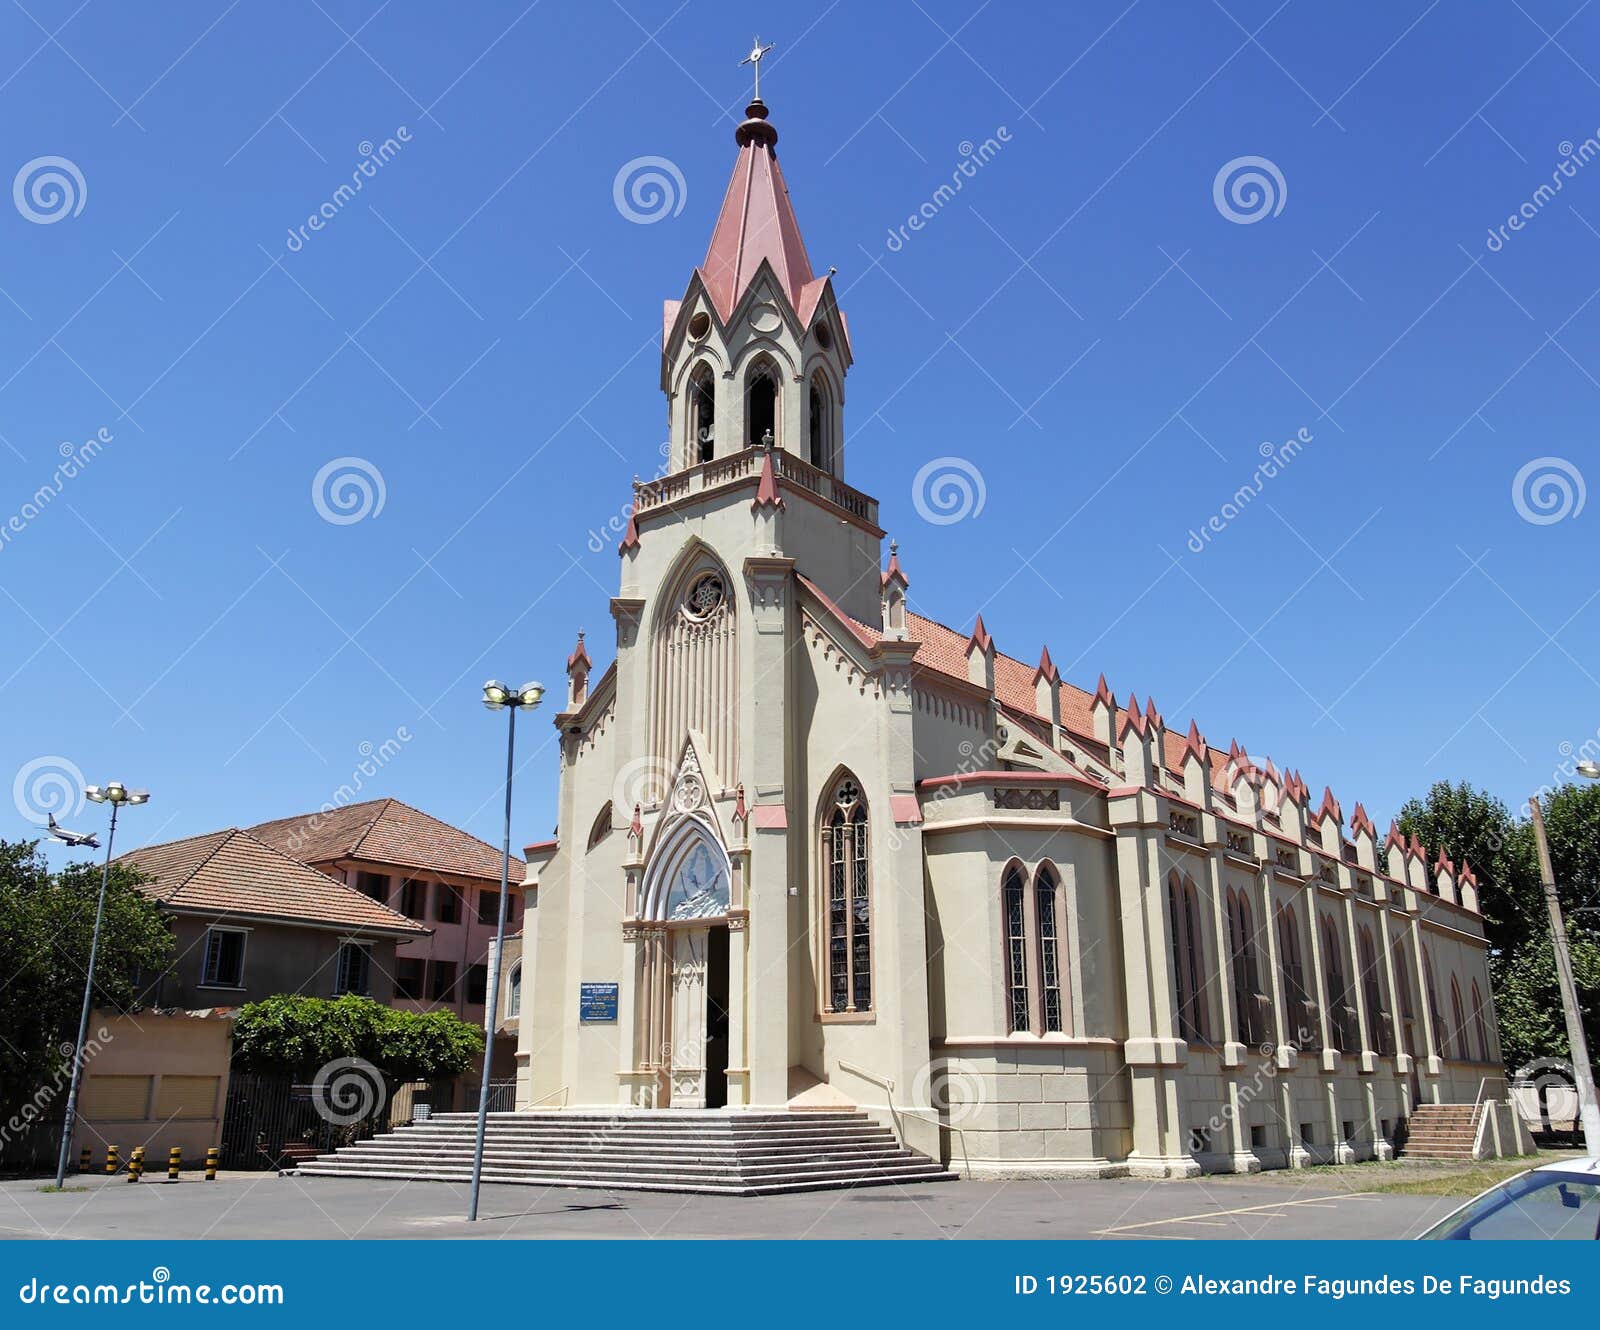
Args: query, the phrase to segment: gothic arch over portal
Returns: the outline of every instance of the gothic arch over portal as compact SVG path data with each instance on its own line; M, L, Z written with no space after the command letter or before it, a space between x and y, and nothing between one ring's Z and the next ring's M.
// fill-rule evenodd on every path
M712 920L725 917L729 909L732 870L728 853L713 829L701 814L695 813L678 817L662 831L646 869L639 911L641 918L654 921Z

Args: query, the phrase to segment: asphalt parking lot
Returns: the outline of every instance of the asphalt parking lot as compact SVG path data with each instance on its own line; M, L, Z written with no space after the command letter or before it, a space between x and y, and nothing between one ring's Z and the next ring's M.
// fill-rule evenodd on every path
M1132 1180L955 1182L751 1198L485 1185L477 1225L465 1222L466 1188L450 1184L283 1177L272 1174L233 1174L208 1184L189 1174L180 1182L73 1179L64 1193L43 1192L40 1180L0 1182L0 1237L11 1239L291 1239L546 1238L581 1239L767 1238L788 1239L1362 1239L1411 1237L1460 1204L1460 1199L1371 1193L1241 1179L1150 1182Z

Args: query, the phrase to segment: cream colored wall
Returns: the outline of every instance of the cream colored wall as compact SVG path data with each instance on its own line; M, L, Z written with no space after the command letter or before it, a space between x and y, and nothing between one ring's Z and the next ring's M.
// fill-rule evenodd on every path
M108 1145L116 1145L125 1165L135 1146L145 1146L147 1174L164 1177L169 1149L179 1146L186 1168L202 1165L208 1148L221 1144L221 1121L227 1095L232 1018L143 1011L135 1017L96 1010L92 1015L79 1112L68 1167L76 1170L81 1149L90 1148L93 1172L101 1172ZM101 1108L116 1103L118 1112Z

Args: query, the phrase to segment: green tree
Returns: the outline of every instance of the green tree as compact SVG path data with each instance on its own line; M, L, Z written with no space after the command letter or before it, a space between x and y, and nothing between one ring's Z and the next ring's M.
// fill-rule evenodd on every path
M1567 1059L1570 1052L1551 944L1547 937L1529 943L1513 956L1497 958L1491 967L1503 1055L1507 1066L1514 1070L1537 1058ZM1569 943L1584 1029L1593 1055L1596 1031L1600 1031L1600 948L1586 932L1569 926Z
M0 841L0 1034L0 1119L8 1119L19 1104L35 1100L42 1087L61 1081L69 1065L76 1036L102 870L97 862L77 862L53 874L35 842ZM95 979L94 1006L122 1011L137 1009L140 991L168 968L174 948L173 937L154 902L137 889L143 878L129 866L111 865Z
M484 1045L483 1031L443 1010L425 1013L397 1010L353 994L331 999L283 994L245 1005L237 1014L233 1037L233 1058L240 1070L286 1074L310 1079L323 1065L341 1058L362 1058L394 1080L447 1079L468 1070L481 1057Z
M1501 800L1466 783L1435 782L1425 798L1407 801L1399 816L1400 829L1405 836L1417 835L1426 849L1430 866L1435 862L1442 848L1458 867L1469 861L1479 884L1479 904L1492 953L1511 954L1531 936L1544 933L1538 874L1530 827L1512 814Z
M1419 835L1433 862L1441 847L1458 864L1469 859L1479 882L1479 903L1491 952L1490 971L1504 1059L1513 1069L1539 1057L1565 1058L1569 1052L1531 820L1508 810L1502 801L1465 783L1438 782L1424 798L1408 801L1399 818L1403 833ZM1600 784L1583 782L1559 787L1543 801L1552 864L1567 924L1582 1018L1593 1054L1600 1027L1600 915Z

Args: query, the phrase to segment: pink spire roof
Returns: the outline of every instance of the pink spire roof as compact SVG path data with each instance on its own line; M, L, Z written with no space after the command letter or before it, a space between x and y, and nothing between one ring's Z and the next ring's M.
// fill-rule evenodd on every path
M774 148L778 133L767 123L767 108L758 100L747 107L747 119L736 131L739 153L701 270L704 283L722 319L726 322L765 259L794 309L804 319L803 303L814 305L817 292L804 290L814 282L813 271Z
M1051 659L1047 644L1042 649L1041 657L1034 675L1035 682L1042 678L1051 683L1059 681L1060 677L1059 672Z

